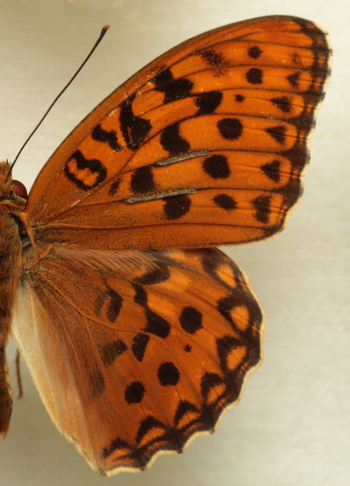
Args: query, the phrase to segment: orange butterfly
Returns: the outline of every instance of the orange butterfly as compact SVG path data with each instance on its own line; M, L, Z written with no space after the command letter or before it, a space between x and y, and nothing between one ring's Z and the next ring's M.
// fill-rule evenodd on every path
M283 230L286 218L301 194L301 175L308 159L307 137L314 124L314 110L323 97L329 57L326 35L311 22L293 17L273 16L232 24L195 37L158 58L112 93L67 137L41 171L26 202L9 175L9 163L0 164L0 430L5 436L9 426L12 403L6 369L5 346L10 332L27 363L43 401L58 429L75 444L94 470L107 476L122 470L145 469L156 456L165 451L181 451L193 435L213 431L223 411L238 400L246 375L259 363L262 313L246 280L237 266L214 245L246 243L267 238Z

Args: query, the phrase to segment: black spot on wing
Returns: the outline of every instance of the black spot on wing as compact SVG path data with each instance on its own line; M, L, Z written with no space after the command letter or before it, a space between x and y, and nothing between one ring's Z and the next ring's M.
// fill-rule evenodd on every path
M158 284L164 282L168 279L170 275L169 266L163 262L157 261L156 267L151 270L146 272L141 276L134 279L134 282L143 285L153 285Z
M253 46L248 49L248 55L250 58L257 59L259 58L263 51L258 47L260 46Z
M190 96L193 84L190 80L183 78L174 79L170 69L166 69L155 76L154 80L155 88L156 90L164 93L164 103L169 103Z
M226 117L228 118L223 118L218 121L217 126L222 137L228 140L235 140L240 138L242 134L243 130L243 126L240 120L236 118Z
M169 335L170 331L170 324L163 318L150 309L146 309L145 316L146 316L147 324L142 331L153 334L158 337L165 339Z
M150 121L141 117L135 116L132 109L132 105L135 95L127 97L121 104L120 109L120 125L123 136L127 147L131 150L137 150L143 142L151 130L152 126Z
M163 318L155 312L149 308L148 303L148 299L147 292L141 285L137 284L133 284L134 289L135 293L134 299L135 303L143 307L146 320L147 323L143 330L144 333L150 333L157 336L161 338L165 338L169 335L170 331L170 324Z
M261 84L262 84L263 80L263 72L261 69L257 68L252 68L247 71L246 76L247 82L254 85Z
M159 382L162 386L173 386L177 385L180 379L180 373L178 369L173 362L165 362L160 365L158 369L158 373L157 374Z
M141 166L133 172L131 179L131 190L136 194L145 194L150 192L155 189L155 184L153 178L153 174L151 166Z
M213 49L206 49L201 51L200 50L199 54L205 62L207 62L211 67L216 68L228 67L229 63L228 62L223 55L223 54Z
M219 154L215 154L206 158L203 162L203 171L213 179L225 179L229 177L231 172L228 160L226 156Z
M112 130L111 131L107 131L102 128L100 124L97 124L93 129L91 133L91 135L92 139L99 142L106 143L113 149L111 150L117 151L121 149L121 147L118 142L117 139L116 131Z
M181 326L184 331L190 334L194 334L202 328L202 313L195 308L190 306L185 306L182 310L179 320Z
M190 151L191 147L188 141L183 138L180 133L180 122L177 122L167 126L161 133L160 142L164 150L168 151L171 156L173 156L184 153Z
M146 289L143 286L136 284L133 285L135 291L134 302L142 307L146 309L148 308L148 297Z
M108 193L110 196L114 196L117 192L119 188L121 181L121 179L117 179L111 183Z
M110 287L106 295L108 299L108 303L106 311L106 315L109 321L111 322L115 322L120 312L122 305L123 299L115 290Z
M237 208L237 203L233 197L229 195L223 193L215 195L213 199L213 200L216 205L222 209L229 211L233 210Z
M203 115L212 114L220 104L222 99L222 92L218 91L212 91L204 93L195 96L195 103L198 108L196 115L198 116Z
M245 100L245 96L244 96L240 94L236 94L235 97L235 101L239 103L243 102Z
M124 393L125 401L129 404L136 404L141 402L143 398L145 393L145 389L143 385L140 381L133 381L132 383L127 386Z
M132 341L131 350L135 358L140 362L142 362L145 353L150 339L149 335L144 333L138 333L133 339Z
M179 196L174 196L164 199L165 203L163 208L165 216L168 221L175 220L179 219L185 215L190 211L191 203L191 198L187 195L177 195Z

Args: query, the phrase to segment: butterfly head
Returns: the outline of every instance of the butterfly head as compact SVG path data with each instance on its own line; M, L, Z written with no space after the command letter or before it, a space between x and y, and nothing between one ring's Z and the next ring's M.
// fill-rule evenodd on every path
M9 173L11 165L7 162L0 162L0 201L10 202L17 205L24 206L28 197L26 189L24 185L20 182L12 179L12 177Z

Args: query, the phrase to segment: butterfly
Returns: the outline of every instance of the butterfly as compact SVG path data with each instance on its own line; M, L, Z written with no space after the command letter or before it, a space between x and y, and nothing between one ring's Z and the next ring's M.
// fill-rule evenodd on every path
M10 165L3 161L0 166L0 429L4 437L8 431L12 402L4 350L10 333L14 338L53 421L66 438L74 443L93 469L102 475L147 468L155 457L167 451L181 452L193 436L213 431L225 408L237 402L247 375L261 362L262 312L244 274L231 259L215 247L264 240L281 231L302 190L302 174L308 160L307 139L314 125L315 109L323 97L330 53L325 33L311 21L286 16L272 16L235 23L199 35L164 54L141 70L97 106L66 138L39 173L28 199L9 173Z

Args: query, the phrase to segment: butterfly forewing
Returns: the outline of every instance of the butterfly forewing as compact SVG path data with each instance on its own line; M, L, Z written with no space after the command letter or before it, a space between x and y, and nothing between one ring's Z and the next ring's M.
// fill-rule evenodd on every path
M22 271L12 331L47 408L58 428L73 442L97 472L110 475L122 470L145 469L161 451L182 451L189 439L197 433L212 431L225 408L238 400L246 374L259 363L262 313L242 273L228 257L211 247L220 244L239 244L270 237L282 229L288 214L301 193L301 175L308 158L307 138L314 123L315 108L323 96L329 53L325 34L311 22L296 18L275 16L225 26L189 40L155 60L108 97L71 133L45 165L32 188L26 209L19 217L29 236L24 250Z
M280 17L263 19L227 26L189 41L153 62L104 101L64 142L38 177L29 200L29 206L39 239L65 243L84 248L88 237L93 248L113 248L116 240L120 249L159 249L181 246L188 247L240 243L267 238L282 229L287 213L294 205L301 192L300 176L307 160L307 137L313 125L314 109L323 96L323 85L328 72L328 53L325 34L312 23L300 19Z

